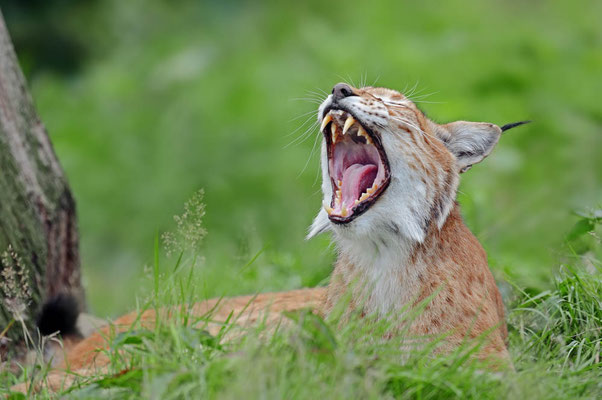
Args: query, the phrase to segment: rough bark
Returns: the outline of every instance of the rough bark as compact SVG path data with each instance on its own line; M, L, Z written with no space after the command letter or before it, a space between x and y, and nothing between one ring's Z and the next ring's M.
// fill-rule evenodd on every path
M22 279L16 279L18 287L28 285L30 290L24 302L28 304L24 310L25 322L31 329L35 319L35 314L45 300L62 293L73 294L83 307L84 292L81 285L75 203L63 171L58 161L45 129L37 115L14 51L3 17L0 11L0 255L5 252L4 260L0 262L0 334L14 317L14 293L9 295L7 286L11 269L23 269L25 273ZM16 324L7 331L8 338L18 339L22 331ZM11 256L5 253L10 248L20 257L20 266L15 266Z

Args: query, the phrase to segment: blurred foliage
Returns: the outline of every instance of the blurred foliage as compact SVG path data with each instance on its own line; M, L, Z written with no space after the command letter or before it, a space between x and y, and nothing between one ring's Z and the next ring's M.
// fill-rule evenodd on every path
M522 285L543 289L549 282L565 236L576 222L570 211L600 204L602 197L602 109L600 105L602 57L601 1L581 1L579 6L565 1L481 1L287 2L119 0L64 2L29 2L45 12L5 13L13 36L38 30L44 22L70 33L65 37L82 47L75 69L43 68L69 57L53 47L57 42L50 35L41 42L49 57L17 40L16 48L29 73L33 95L78 200L84 273L92 311L102 315L118 313L132 306L138 286L145 286L143 264L151 262L154 236L173 227L172 217L191 194L204 187L206 208L203 277L198 290L209 296L313 286L327 278L334 255L327 237L303 241L305 231L320 206L318 157L312 151L319 132L311 128L321 91L328 92L337 81L364 81L401 90L417 86L416 102L432 118L440 122L460 119L504 123L531 118L535 122L507 133L489 158L463 176L459 199L467 223L483 244L498 277L507 274Z
M89 47L94 47L94 42L86 37L86 21L94 10L92 6L97 0L1 0L0 5L10 31L12 40L19 53L21 67L28 76L43 71L52 71L60 74L67 75L77 72L82 67L89 52Z

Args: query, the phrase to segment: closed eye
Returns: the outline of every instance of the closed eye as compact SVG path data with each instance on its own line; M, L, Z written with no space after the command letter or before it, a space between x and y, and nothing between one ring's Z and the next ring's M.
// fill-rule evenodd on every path
M386 103L385 104L393 106L408 107L408 101L398 101L388 100L384 102Z

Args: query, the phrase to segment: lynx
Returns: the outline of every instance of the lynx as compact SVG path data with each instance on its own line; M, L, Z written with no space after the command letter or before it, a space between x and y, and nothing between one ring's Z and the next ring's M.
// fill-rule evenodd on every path
M414 336L446 335L439 351L451 351L467 339L487 335L476 357L510 362L506 344L507 334L502 299L488 266L486 253L462 220L456 196L460 175L485 158L498 142L502 132L529 121L499 126L491 123L459 121L440 125L427 118L409 98L391 89L372 87L355 88L339 82L318 109L318 118L323 136L321 154L323 205L309 230L308 238L326 232L332 235L338 255L328 287L237 297L221 301L209 300L195 305L189 311L197 316L212 310L215 322L225 321L231 312L240 313L239 324L252 324L269 310L268 322L279 320L281 312L309 307L326 316L350 293L350 299L345 305L347 311L379 318L390 318L425 303L424 309L408 322L404 332ZM67 366L81 376L108 365L108 357L97 349L107 347L106 337L110 330L106 327L69 349L65 360L49 375L48 385L56 387L71 377L60 372ZM157 317L153 309L138 316L135 312L120 318L111 325L118 331L127 329L138 319L143 326L152 327ZM215 333L220 328L217 324L209 329ZM403 346L403 338L392 336L391 340L399 340Z

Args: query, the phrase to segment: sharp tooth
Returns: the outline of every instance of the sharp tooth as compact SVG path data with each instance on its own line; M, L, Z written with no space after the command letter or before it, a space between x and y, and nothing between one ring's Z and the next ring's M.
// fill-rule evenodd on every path
M356 205L360 203L360 200L355 200L354 205Z
M333 123L332 125L331 123L331 128L332 140L333 144L336 143L337 135L337 127L335 123Z
M326 203L328 202L323 202L323 207L326 212L330 215L335 210Z
M366 192L362 194L359 200L360 202L365 200L371 195L367 192Z
M328 123L332 121L332 116L329 112L323 119L321 125L320 131L323 132Z
M363 127L364 126L359 125L357 134L360 136L367 137L367 133Z
M343 207L341 214L344 218L345 217L348 215L348 211L346 207Z
M340 180L337 181L337 186L340 188L342 185L342 181Z
M341 199L342 195L342 193L340 189L336 191L335 194L337 199Z
M351 116L350 116L346 119L343 130L343 135L345 135L345 134L350 127L356 122L354 118Z
M367 133L365 129L360 125L358 128L358 134L359 136L363 136L368 144L373 144L373 143L370 137Z

